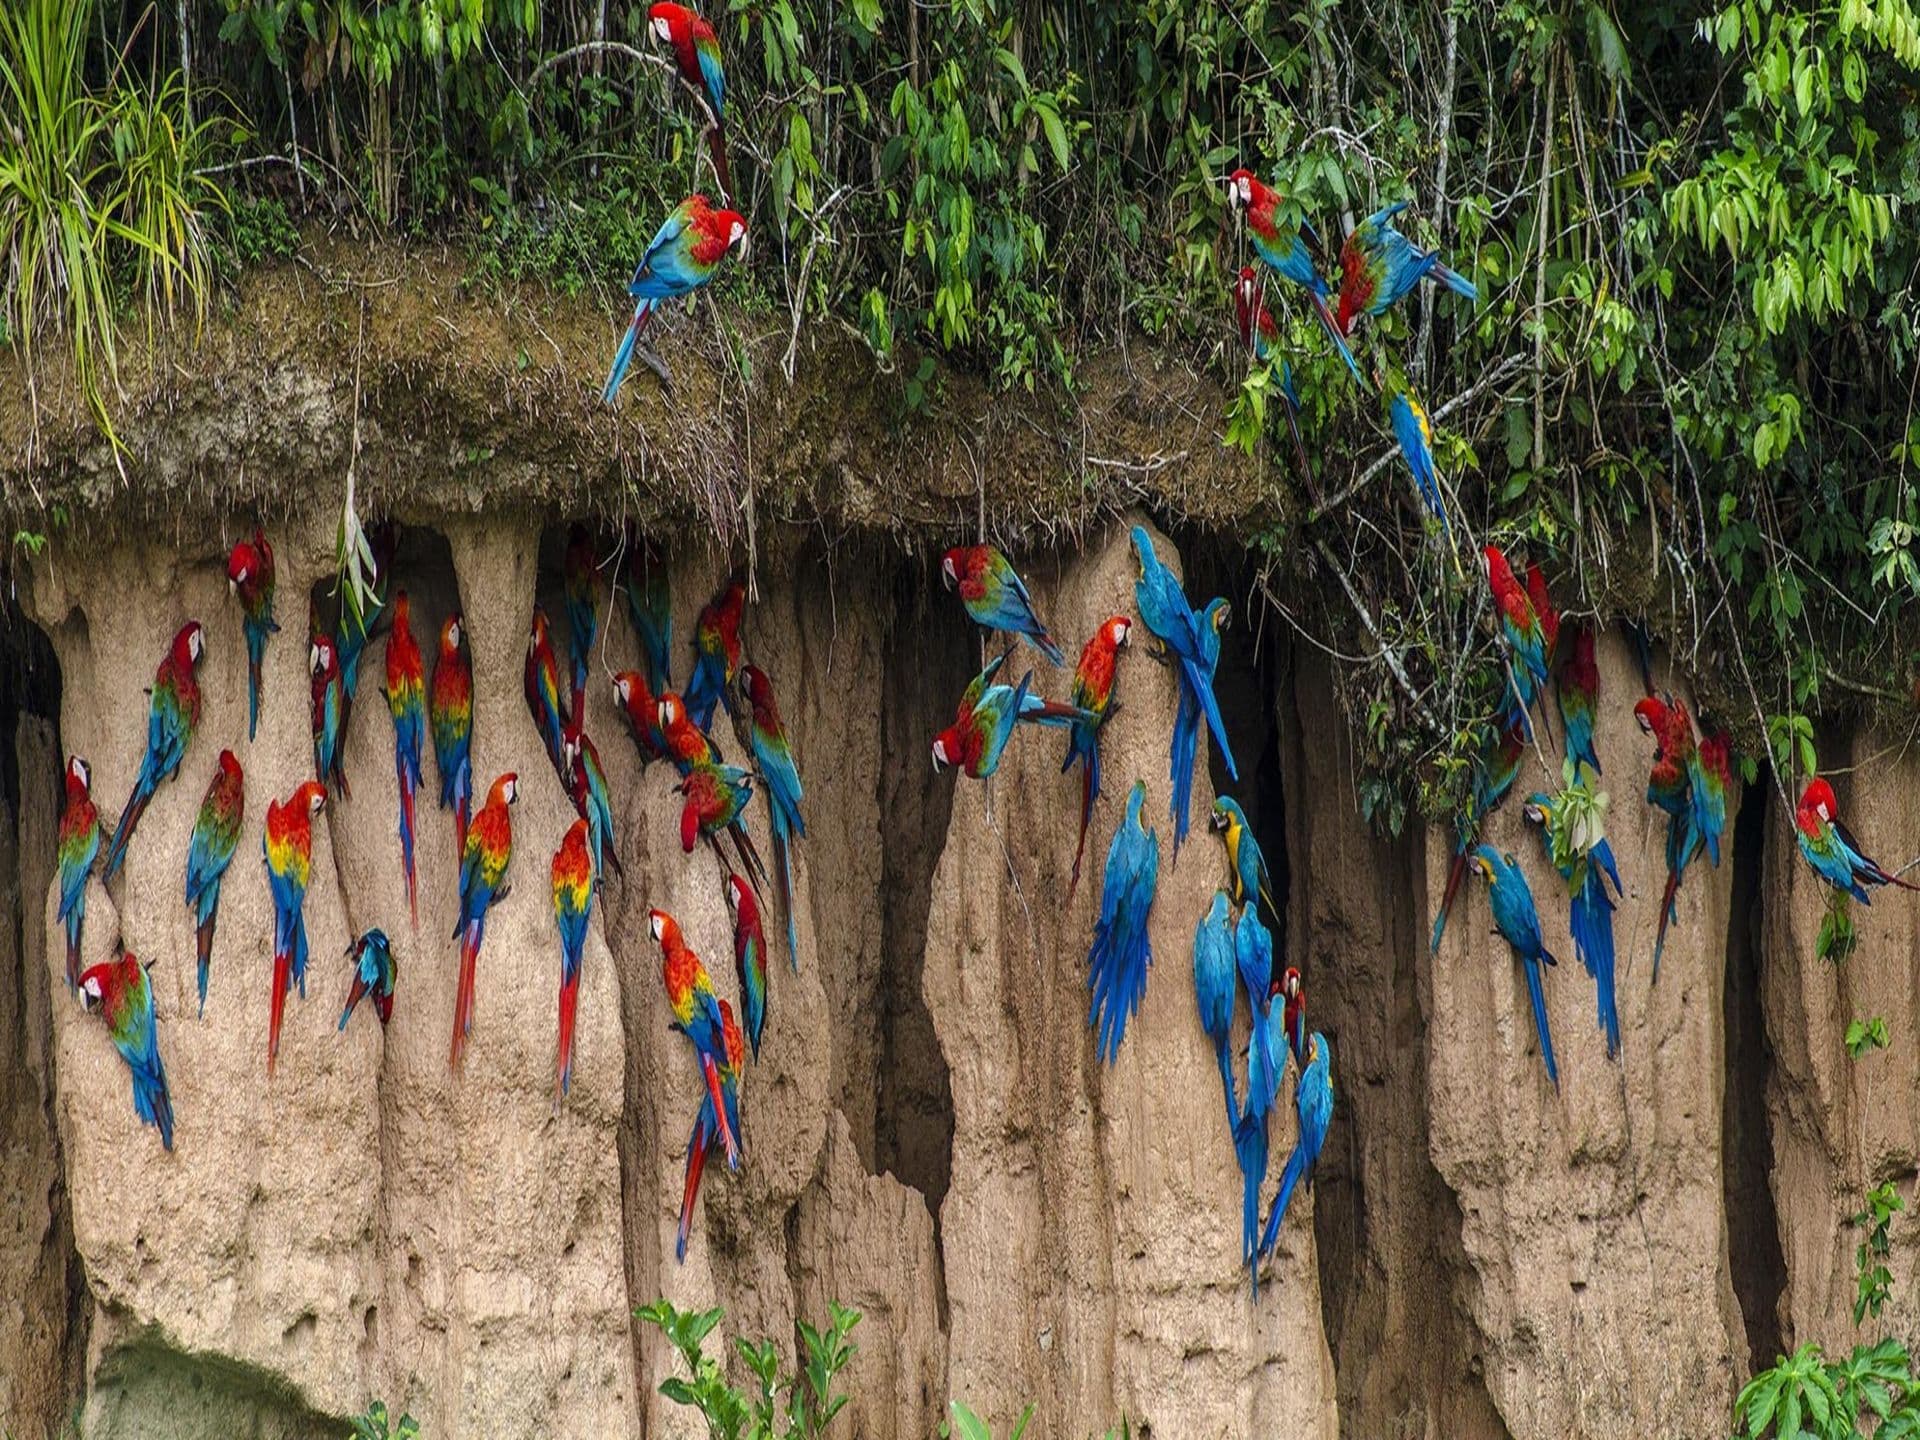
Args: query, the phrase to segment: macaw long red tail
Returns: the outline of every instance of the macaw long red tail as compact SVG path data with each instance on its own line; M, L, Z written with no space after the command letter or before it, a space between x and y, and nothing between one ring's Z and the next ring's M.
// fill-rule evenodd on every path
M559 993L558 1045L556 1081L559 1095L564 1096L569 1092L580 971L576 967L571 977L562 980Z
M709 149L720 188L729 203L733 198L727 149L723 126L717 122L708 132Z
M368 991L366 986L357 973L350 985L350 989L337 1026L337 1032L344 1031L355 1008Z
M676 1260L683 1264L689 1236L692 1210L699 1191L710 1138L704 1112L697 1118L689 1143L686 1160L682 1203L680 1211L676 1243Z
M404 757L396 751L396 769L400 800L399 831L403 856L403 864L413 929L418 930L417 890L414 848L415 792L409 777Z
M475 987L475 974L479 944L479 922L469 923L463 939L450 1058L450 1066L457 1071L462 1069L467 1040L470 1033Z
M116 827L102 872L102 881L111 880L124 861L127 847L153 793L153 783L148 780L148 762L144 761L134 789Z
M1440 908L1433 927L1430 942L1430 953L1437 953L1451 908L1463 880L1467 857L1465 847L1456 850L1449 871Z
M270 1006L270 1020L267 1070L270 1078L274 1072L283 1018L285 1001L290 985L290 954L283 950L277 950L274 959L274 968Z
M700 1061L708 1091L709 1100L714 1109L715 1121L730 1169L737 1170L742 1157L739 1138L732 1130L724 1100L723 1086L717 1063L711 1055L701 1054Z

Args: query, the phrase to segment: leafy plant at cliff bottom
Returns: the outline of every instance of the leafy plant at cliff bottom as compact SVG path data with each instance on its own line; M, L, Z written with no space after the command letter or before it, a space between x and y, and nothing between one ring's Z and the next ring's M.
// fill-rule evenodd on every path
M1871 1346L1858 1346L1843 1360L1828 1363L1819 1345L1810 1342L1754 1377L1741 1391L1734 1405L1735 1436L1750 1440L1851 1440L1864 1435L1876 1440L1911 1440L1920 1434L1920 1399L1906 1346L1893 1338Z
M834 1393L834 1381L858 1351L848 1338L861 1319L859 1313L830 1303L828 1326L821 1330L801 1320L798 1325L803 1351L797 1371L783 1373L773 1341L735 1338L736 1349L755 1380L752 1391L740 1389L728 1381L719 1359L704 1353L703 1342L724 1317L724 1310L681 1311L663 1298L635 1312L640 1319L658 1327L681 1356L690 1378L670 1377L660 1385L660 1393L675 1403L695 1410L705 1419L710 1440L815 1440L847 1403L847 1395Z
M993 1440L990 1426L965 1404L957 1399L950 1402L950 1420L942 1422L938 1433L945 1440ZM1029 1402L1016 1421L1005 1440L1021 1440L1032 1419L1035 1407Z
M417 1422L410 1414L404 1413L396 1420L391 1421L384 1401L374 1400L362 1414L350 1418L351 1429L346 1440L417 1440L421 1430Z

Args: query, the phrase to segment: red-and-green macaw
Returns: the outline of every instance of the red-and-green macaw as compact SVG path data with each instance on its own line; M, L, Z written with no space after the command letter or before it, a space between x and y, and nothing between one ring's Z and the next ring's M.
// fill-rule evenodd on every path
M726 884L727 899L734 915L734 960L748 1037L756 1063L765 1020L768 987L765 938L757 902L750 883L737 874L729 874Z
M672 621L670 575L667 565L645 540L630 531L626 543L627 580L624 588L630 620L641 645L648 691L657 696L671 687L670 660L672 637Z
M1310 470L1300 427L1301 402L1289 361L1278 352L1278 328L1264 302L1263 289L1255 267L1243 266L1232 286L1240 341L1258 363L1278 362L1279 391L1301 476L1308 477Z
M1279 916L1271 892L1271 881L1263 853L1238 802L1231 797L1220 796L1213 803L1210 820L1211 828L1221 835L1228 863L1229 889L1235 908L1257 908L1256 901L1264 901L1278 924ZM1264 997L1266 988L1263 984L1258 993Z
M524 692L530 714L556 775L565 783L565 770L563 746L566 710L558 664L552 647L549 622L543 608L537 605L533 609L523 676Z
M733 1109L726 1105L722 1090L722 1069L727 1062L723 1010L704 964L685 942L678 924L672 915L654 908L648 913L651 932L662 949L662 975L673 1018L671 1027L686 1036L694 1048L708 1096L714 1110L730 1168L737 1169L740 1159L740 1139L732 1124Z
M342 798L350 793L344 770L344 731L347 703L338 650L334 639L316 628L311 635L309 657L312 728L316 778Z
M1557 1071L1544 995L1542 966L1554 966L1558 962L1545 945L1532 892L1524 874L1514 857L1483 843L1473 850L1470 861L1488 882L1490 905L1496 931L1506 940L1525 973L1535 1025L1548 1077L1558 1091Z
M87 762L77 754L69 758L65 773L65 801L59 828L56 854L59 883L58 919L64 924L66 939L66 974L70 992L79 984L81 943L85 916L86 886L101 847L101 829L98 812L90 794L91 772Z
M275 1066L287 993L297 984L304 999L308 946L303 909L311 874L312 848L312 821L326 803L326 790L319 782L309 780L298 786L286 802L269 801L262 842L275 918L274 955L267 1070L271 1078Z
M709 131L709 149L721 191L728 196L732 195L724 131L725 117L725 76L718 39L713 26L688 7L662 0L649 6L649 30L653 38L671 51L681 78L706 100L714 121Z
M394 729L395 764L399 806L398 826L409 906L414 928L418 928L415 846L415 797L422 778L422 754L427 726L422 655L411 631L408 593L401 589L395 596L386 650L386 695Z
M955 722L933 739L931 751L936 773L945 765L959 766L970 778L983 779L994 773L1018 722L1063 726L1075 724L1087 717L1074 706L1045 701L1029 692L1030 672L1015 686L991 683L1009 652L1005 652L991 660L969 685L957 707Z
M203 630L198 621L189 621L177 632L158 667L149 694L149 720L146 747L130 798L123 808L109 846L102 874L103 880L111 880L124 861L126 850L140 819L160 784L176 775L200 718L201 698L196 671L204 650Z
M684 699L669 692L659 697L655 704L656 723L668 757L683 778L697 765L718 763L720 757L705 729L696 725L690 717Z
M379 928L369 928L348 947L347 955L353 967L349 990L337 1027L337 1032L344 1032L354 1010L363 998L370 999L383 1030L391 1020L397 969L387 934Z
M783 724L769 677L755 665L743 666L739 681L745 699L744 742L760 771L768 807L791 968L797 972L797 929L791 873L791 849L793 841L806 835L800 808L803 792L789 737ZM752 1003L746 1002L748 1025L757 1058L758 1028Z
M644 673L637 671L624 671L615 675L612 684L618 705L626 719L643 767L668 756L666 741L659 724L659 703Z
M596 571L598 562L596 548L591 534L583 524L575 523L570 529L563 560L563 590L567 618L571 684L569 716L576 723L583 723L586 687L592 648L597 634L598 620Z
M1115 1060L1129 1020L1140 1008L1152 959L1148 922L1157 889L1159 851L1157 837L1141 816L1147 792L1143 781L1136 780L1131 789L1124 817L1115 832L1105 865L1101 907L1088 957L1089 1021L1096 1031L1096 1052L1109 1065Z
M1109 717L1119 709L1113 702L1119 653L1130 646L1132 621L1125 615L1114 615L1103 621L1080 653L1070 693L1070 703L1087 718L1076 720L1069 729L1069 741L1061 772L1069 771L1077 760L1082 764L1081 802L1078 837L1068 896L1069 904L1077 886L1091 813L1101 791L1099 733Z
M715 705L723 705L732 714L731 688L741 664L743 655L740 632L746 594L744 582L736 576L728 580L721 592L700 611L692 644L695 657L692 671L684 696L688 712L701 730L710 730Z
M1314 1031L1306 1044L1307 1061L1296 1084L1297 1139L1282 1175L1280 1187L1257 1249L1257 1262L1272 1254L1293 1193L1301 1182L1309 1177L1326 1142L1334 1104L1330 1046L1323 1034Z
M1548 681L1547 642L1542 622L1530 597L1520 583L1503 551L1491 542L1482 548L1499 627L1513 660L1509 667L1512 680L1507 712L1510 724L1517 717L1531 738L1531 720L1528 713L1538 692Z
M1920 887L1890 872L1866 855L1838 818L1837 800L1830 783L1817 776L1805 786L1795 811L1796 839L1800 852L1822 882L1867 904L1871 904L1870 889L1892 884L1912 891Z
M467 831L460 874L460 916L453 935L462 943L450 1061L455 1071L461 1069L472 1026L477 960L484 938L486 917L492 905L503 895L512 854L511 806L517 799L517 774L508 772L496 778L480 811L475 815Z
M1614 903L1607 893L1606 880L1610 878L1615 895L1624 893L1610 846L1603 838L1587 852L1562 865L1555 860L1551 828L1554 817L1554 800L1538 792L1529 797L1523 812L1529 821L1539 826L1546 859L1565 882L1569 899L1569 930L1583 966L1596 985L1597 1015L1610 1059L1619 1055L1620 1029L1615 984Z
M1559 641L1561 617L1551 598L1542 567L1537 561L1529 560L1525 580L1526 591L1539 622L1544 644L1544 655L1549 676L1555 675L1560 660Z
M1236 968L1235 937L1230 925L1228 898L1224 891L1216 890L1210 908L1197 925L1193 942L1193 971L1196 1002L1203 1029L1213 1046L1221 1078L1229 1130L1237 1125L1240 1112L1235 1095L1231 1043L1235 1004Z
M1273 993L1283 998L1283 1026L1287 1042L1297 1068L1304 1070L1306 1063L1305 1050L1306 1034L1304 1016L1304 988L1300 971L1294 967L1288 967Z
M1039 651L1052 665L1063 665L1066 658L1036 614L1027 587L1003 552L990 544L948 549L942 560L943 584L950 589L957 587L968 616L984 630L1020 637Z
M280 629L273 612L276 583L274 552L258 524L252 538L237 541L228 556L227 571L230 590L241 606L249 670L249 742L255 737L262 682L264 651L268 637Z
M130 953L124 951L114 960L96 965L83 972L78 988L85 1009L99 1010L108 1025L112 1041L130 1070L134 1108L140 1121L160 1130L164 1149L172 1150L174 1121L167 1079L158 1048L156 1007L147 969Z
M1585 624L1575 624L1561 633L1566 637L1563 656L1557 675L1557 690L1567 758L1578 764L1590 765L1597 775L1601 770L1594 742L1594 728L1599 681L1593 631Z
M686 1154L683 1192L676 1242L676 1260L683 1263L690 1233L692 1210L698 1196L707 1155L716 1146L724 1144L723 1135L740 1133L738 1094L744 1060L744 1043L730 1003L719 1000L724 1056L716 1068L723 1105L717 1113L710 1092L704 1093ZM726 1130L722 1129L720 1116L725 1116Z
M694 194L677 206L653 237L627 288L635 303L634 314L621 339L601 397L604 404L613 404L640 336L651 315L662 301L688 296L710 281L728 252L747 237L745 218L731 209L713 209L704 195Z
M244 819L244 780L242 768L231 750L222 750L215 773L206 792L192 832L186 864L184 894L186 906L195 913L199 1015L204 1013L212 948L223 877L236 850Z
M443 621L429 695L429 713L436 763L440 778L440 805L453 810L456 824L456 853L463 856L472 800L471 746L472 726L472 679L470 658L465 648L462 618L457 612Z
M570 722L563 743L566 787L578 813L589 825L596 885L604 876L606 866L610 863L615 873L624 876L624 867L618 856L614 828L609 784L596 746L577 721Z
M1646 697L1635 705L1635 717L1642 729L1656 738L1655 759L1649 777L1646 799L1669 815L1667 846L1668 873L1656 935L1654 978L1657 983L1666 927L1676 910L1676 898L1687 866L1703 846L1716 866L1726 815L1726 792L1730 782L1730 740L1721 732L1704 742L1696 741L1692 719L1682 700Z
M552 860L550 873L554 913L561 944L556 1081L557 1094L564 1097L570 1085L578 993L586 936L592 908L597 869L591 850L588 821L581 817L570 826Z
M1347 237L1340 255L1341 282L1336 317L1341 335L1350 334L1359 315L1378 317L1416 286L1422 278L1432 279L1477 304L1479 292L1472 282L1443 264L1436 253L1421 250L1397 230L1392 221L1409 203L1403 200L1382 208L1360 222Z
M680 835L684 853L691 853L697 840L705 839L725 869L728 865L717 838L723 831L732 837L741 864L759 884L764 884L767 875L741 817L750 801L753 789L748 772L740 767L714 762L701 762L691 767L676 789L684 798L680 820Z
M1485 743L1474 761L1471 789L1463 812L1456 818L1456 842L1442 901L1431 932L1430 953L1437 953L1447 921L1467 867L1468 856L1486 816L1502 801L1516 779L1527 742L1523 718L1509 717L1498 733L1489 729Z
M1261 261L1282 278L1305 290L1323 330L1358 384L1366 384L1359 367L1328 304L1331 292L1301 234L1313 232L1305 224L1289 225L1284 221L1282 196L1243 168L1232 172L1227 181L1229 206L1243 219L1254 249Z

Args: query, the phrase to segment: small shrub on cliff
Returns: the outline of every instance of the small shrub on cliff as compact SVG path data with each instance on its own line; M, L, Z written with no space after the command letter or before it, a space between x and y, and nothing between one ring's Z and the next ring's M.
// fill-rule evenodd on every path
M845 1405L848 1397L832 1393L835 1379L858 1351L848 1338L861 1316L836 1304L829 1305L830 1324L823 1332L802 1321L798 1326L804 1350L799 1371L781 1374L779 1355L772 1341L736 1338L735 1347L757 1382L751 1394L728 1383L720 1361L703 1353L704 1338L721 1322L723 1309L684 1313L663 1299L636 1311L639 1318L657 1326L680 1353L691 1379L669 1378L659 1387L662 1394L677 1404L695 1409L705 1418L711 1440L815 1440Z
M420 1433L418 1422L409 1414L404 1413L396 1420L391 1420L384 1402L376 1400L371 1403L366 1411L350 1420L351 1430L346 1440L417 1440Z
M1912 1440L1920 1435L1920 1397L1906 1346L1889 1338L1872 1347L1858 1346L1841 1362L1826 1362L1818 1344L1805 1344L1791 1356L1780 1357L1775 1366L1760 1373L1743 1388L1735 1404L1736 1434L1746 1440L1846 1440L1869 1435L1875 1440Z

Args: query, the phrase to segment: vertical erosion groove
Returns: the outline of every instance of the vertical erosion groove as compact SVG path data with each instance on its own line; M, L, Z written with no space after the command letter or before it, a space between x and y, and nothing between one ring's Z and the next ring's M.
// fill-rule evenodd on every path
M1725 1082L1723 1112L1723 1180L1729 1268L1744 1322L1753 1371L1770 1363L1784 1346L1778 1306L1787 1281L1771 1182L1772 1148L1766 1096L1774 1062L1766 1033L1759 974L1766 899L1762 870L1771 794L1762 787L1750 787L1736 817L1732 849L1733 874L1724 975Z

